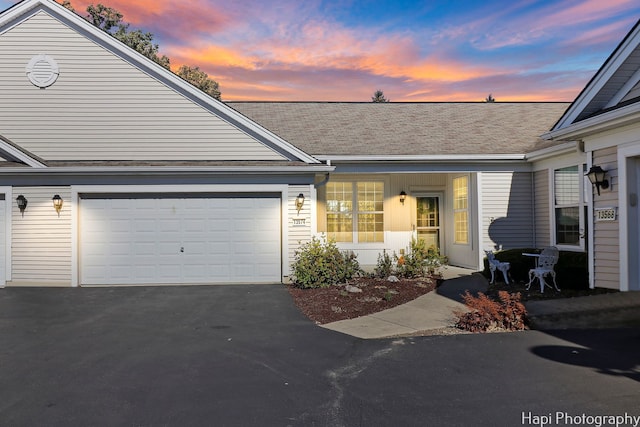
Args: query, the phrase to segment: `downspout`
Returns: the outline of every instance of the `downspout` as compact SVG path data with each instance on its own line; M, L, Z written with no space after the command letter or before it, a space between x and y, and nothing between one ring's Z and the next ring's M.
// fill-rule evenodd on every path
M330 178L330 173L326 173L325 176L325 178L321 181L317 183L314 183L314 188L317 189L325 185L329 182Z
M532 170L531 175L531 183L532 205L532 228L533 232L532 235L533 239L532 243L532 247L537 247L537 238L536 215L536 198L535 175L535 170Z
M314 188L316 189L325 185L329 182L330 178L330 174L331 173L327 172L324 179L318 183L314 183ZM328 159L326 161L327 166L331 166L331 161L332 160Z

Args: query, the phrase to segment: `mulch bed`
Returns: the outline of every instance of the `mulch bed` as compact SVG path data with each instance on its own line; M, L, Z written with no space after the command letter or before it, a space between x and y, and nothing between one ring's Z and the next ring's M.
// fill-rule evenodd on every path
M318 324L324 324L336 321L354 318L374 313L403 304L432 291L436 288L439 282L439 277L427 277L412 279L402 279L398 282L391 282L385 279L360 277L350 281L349 285L358 287L362 292L354 293L348 292L345 285L336 285L325 288L311 289L301 289L291 285L286 286L296 305L305 315Z

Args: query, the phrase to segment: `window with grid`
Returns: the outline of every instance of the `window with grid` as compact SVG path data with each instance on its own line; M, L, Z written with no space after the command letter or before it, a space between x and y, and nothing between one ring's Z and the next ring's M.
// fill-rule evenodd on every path
M380 182L328 182L327 187L326 209L327 215L327 236L338 242L384 242L384 215L383 211L384 193L384 184Z
M468 176L461 176L453 179L454 228L454 243L461 244L468 244L469 240L468 200Z
M563 245L580 245L580 189L581 177L578 165L554 170L554 188L555 232L556 244Z
M327 223L327 237L333 239L337 242L353 242L353 186L351 182L329 182L327 185L326 207Z
M357 187L358 214L357 217L358 242L384 242L383 206L384 196L383 182L358 182Z

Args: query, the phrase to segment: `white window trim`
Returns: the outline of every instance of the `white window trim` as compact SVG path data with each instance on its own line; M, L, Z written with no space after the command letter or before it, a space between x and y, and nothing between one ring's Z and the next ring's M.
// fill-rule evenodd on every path
M340 241L336 242L341 248L348 249L355 249L368 246L373 247L383 245L387 239L387 231L386 227L387 215L385 208L386 201L389 184L386 179L370 179L365 177L361 177L357 179L334 179L332 182L336 183L341 182L348 182L352 184L352 208L351 212L352 218L352 241L348 242L344 242ZM383 184L383 208L382 212L383 216L383 240L378 242L359 242L358 221L357 217L359 213L357 206L357 184L363 182L379 182ZM327 198L325 195L325 221L329 212L326 208ZM327 229L326 234L329 235L328 228L328 224L326 224Z
M453 245L470 247L472 241L471 230L471 220L472 222L471 213L471 174L460 174L452 176L451 185L452 185L451 192L452 197L451 198L452 213L453 215L452 220L453 230L452 243ZM456 241L455 216L456 211L455 206L455 192L454 185L456 178L467 177L467 205L466 209L467 215L467 243L461 243Z
M585 189L585 181L587 178L583 176L582 169L585 162L579 161L577 162L568 162L554 165L548 169L549 176L548 185L549 185L550 209L549 215L550 231L550 241L552 246L556 246L559 250L577 252L584 252L586 249L586 243L584 238L579 238L579 245L575 245L559 244L556 239L557 237L556 221L555 184L555 171L561 169L578 165L578 173L581 179L579 181L579 200L578 204L579 210L579 229L582 235L586 232L587 222L588 219L584 217L584 209L588 204L588 200L584 199ZM593 233L593 230L591 230L590 237Z

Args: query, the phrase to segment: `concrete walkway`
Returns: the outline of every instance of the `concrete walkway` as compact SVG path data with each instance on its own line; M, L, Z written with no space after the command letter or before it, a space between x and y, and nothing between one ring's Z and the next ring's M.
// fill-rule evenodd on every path
M381 338L402 335L408 335L430 330L439 330L452 327L454 319L453 312L457 309L465 309L460 296L467 289L473 292L486 290L488 285L486 279L470 270L456 267L448 267L443 273L445 281L436 291L431 292L405 304L373 314L353 319L344 320L322 325L325 328L360 338L366 339Z
M488 282L482 275L471 270L455 267L448 267L444 272L445 282L436 290L403 305L362 317L321 325L325 328L363 339L371 339L423 333L451 331L454 323L453 311L465 309L461 296L467 289L472 293L487 291ZM604 328L609 327L640 327L640 292L622 292L590 296L525 302L532 329Z

